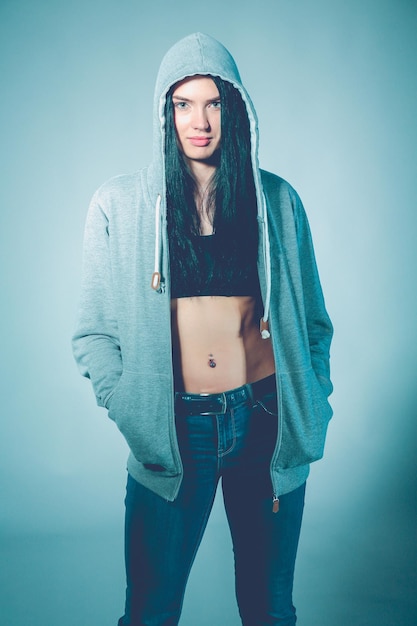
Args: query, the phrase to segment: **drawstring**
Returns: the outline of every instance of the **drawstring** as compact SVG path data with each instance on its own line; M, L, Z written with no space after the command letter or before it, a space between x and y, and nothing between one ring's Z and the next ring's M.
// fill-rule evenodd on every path
M160 258L161 254L161 243L160 220L161 194L158 194L155 207L155 250L154 267L154 271L152 275L151 286L155 291L159 291L161 284Z
M268 233L268 221L267 216L266 201L264 193L262 193L263 223L263 239L264 263L266 278L266 291L264 308L264 312L260 322L260 331L262 339L267 339L270 337L269 326L269 322L268 320L269 316L271 293L271 272L270 249L270 245Z

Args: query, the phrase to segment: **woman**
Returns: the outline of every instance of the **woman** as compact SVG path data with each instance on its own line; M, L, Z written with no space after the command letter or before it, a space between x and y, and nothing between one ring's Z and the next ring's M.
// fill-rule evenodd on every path
M329 376L329 348L333 330L324 305L308 224L300 199L286 181L257 167L258 138L256 115L231 55L213 38L197 33L178 42L165 56L157 78L154 105L154 150L151 165L135 174L111 179L94 194L87 219L81 308L73 347L82 374L92 379L98 404L106 407L129 444L125 534L127 584L125 612L119 626L168 625L178 624L187 578L208 520L220 477L234 547L237 601L244 626L267 624L293 625L297 621L292 600L293 577L309 463L321 457L331 410L327 400L332 388Z

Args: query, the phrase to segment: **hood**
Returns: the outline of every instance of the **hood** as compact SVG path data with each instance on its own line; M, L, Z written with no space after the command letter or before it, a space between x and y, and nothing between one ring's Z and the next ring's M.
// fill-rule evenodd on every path
M233 84L239 91L246 106L251 130L251 154L253 171L257 193L258 211L260 221L264 226L262 232L264 260L267 271L266 283L267 284L264 315L261 322L261 331L264 338L269 337L267 325L270 291L269 251L265 200L263 195L258 160L258 122L253 104L246 90L242 84L239 72L235 62L228 50L219 42L210 36L202 33L194 33L182 39L172 46L162 59L155 86L153 109L153 157L148 180L151 193L155 195L154 199L156 214L156 220L155 270L152 280L152 287L159 292L161 285L161 245L164 245L160 212L165 212L165 177L164 172L165 118L164 114L167 93L172 85L190 76L197 75L214 75Z
M208 35L200 33L195 33L182 39L172 46L162 59L155 86L153 108L153 160L152 164L154 176L164 177L164 137L165 122L164 115L166 96L171 86L187 77L195 75L214 75L232 83L234 87L238 89L246 105L250 122L252 141L252 158L254 169L258 171L258 126L256 113L252 101L242 84L239 72L235 62L228 50L217 40Z

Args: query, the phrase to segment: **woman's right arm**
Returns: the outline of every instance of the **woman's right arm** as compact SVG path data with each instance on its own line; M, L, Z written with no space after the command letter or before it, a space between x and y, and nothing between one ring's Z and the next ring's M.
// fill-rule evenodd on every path
M73 353L81 374L91 380L98 406L106 406L120 378L122 371L122 361L117 321L115 312L113 282L110 253L109 220L99 201L98 191L91 201L87 217L84 238L83 263L81 294L75 332L72 339Z

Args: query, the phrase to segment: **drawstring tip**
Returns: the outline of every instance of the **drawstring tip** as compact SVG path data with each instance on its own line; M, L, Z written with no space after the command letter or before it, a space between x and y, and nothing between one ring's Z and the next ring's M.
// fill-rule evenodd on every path
M151 284L152 290L153 288L156 292L157 291L160 289L161 281L161 276L160 272L154 272L152 276Z
M262 339L269 339L270 337L269 327L269 323L267 319L266 321L262 318L261 317L260 324L260 332Z

